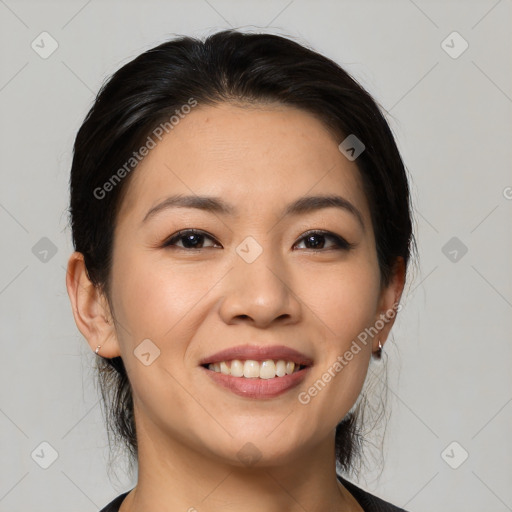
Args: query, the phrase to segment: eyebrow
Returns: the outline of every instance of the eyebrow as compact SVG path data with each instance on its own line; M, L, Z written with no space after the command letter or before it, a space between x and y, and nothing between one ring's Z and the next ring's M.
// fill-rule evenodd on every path
M158 213L171 208L191 208L222 215L234 215L238 212L235 207L227 203L218 197L212 196L196 196L198 195L186 196L179 194L168 197L151 208L146 214L142 221L143 224ZM365 226L362 215L358 209L348 200L338 195L319 195L303 197L287 205L283 212L282 216L296 216L332 207L344 210L352 214L360 224L364 232Z

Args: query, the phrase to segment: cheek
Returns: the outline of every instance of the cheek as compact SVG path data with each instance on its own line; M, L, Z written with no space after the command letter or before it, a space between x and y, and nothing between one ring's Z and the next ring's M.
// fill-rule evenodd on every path
M351 264L329 271L318 273L314 279L304 280L301 294L317 317L324 324L331 348L335 348L339 351L344 349L345 344L350 345L352 339L357 338L358 334L374 322L379 300L379 271L377 267L366 261L355 261Z
M201 299L212 286L204 276L190 268L168 264L154 264L142 253L125 257L116 261L115 270L113 274L113 290L115 290L115 303L119 321L125 324L135 344L139 338L152 338L162 341L170 337L177 340L180 338L172 335L173 331L183 331L185 325L192 318L191 311L199 304Z
M318 355L318 362L308 387L301 389L302 393L299 397L299 402L309 411L308 420L314 423L316 428L327 431L335 426L346 414L354 404L362 388L368 369L372 347L370 332L369 328L373 326L378 303L379 285L380 274L378 268L369 262L357 262L327 276L320 276L315 285L309 284L309 290L304 289L304 296L308 298L308 304L315 313L319 320L318 324L325 334Z
M134 254L117 260L113 280L116 315L122 326L118 332L121 339L122 358L128 374L137 408L155 421L162 421L166 428L176 428L175 435L179 436L184 424L203 424L206 420L204 410L191 397L186 385L188 377L183 363L189 342L203 320L201 302L212 286L205 276L179 266L173 269L167 264L148 264L149 260L141 255ZM158 349L146 343L152 362L147 365L133 353L145 339L151 340ZM170 405L162 409L162 404Z

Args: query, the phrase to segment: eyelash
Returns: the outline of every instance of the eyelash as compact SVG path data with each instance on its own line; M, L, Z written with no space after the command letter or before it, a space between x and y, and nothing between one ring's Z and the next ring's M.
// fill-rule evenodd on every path
M343 250L348 251L354 248L356 244L349 243L344 239L328 231L322 230L310 230L303 234L299 241L300 242L313 235L319 235L327 238L331 238L334 242L334 247L326 249L305 249L314 252L323 252L329 250ZM173 235L164 242L163 247L165 248L173 246L175 242L183 238L188 235L200 235L209 238L217 243L213 237L207 233L203 231L195 229L186 229L188 230L183 230ZM178 247L178 249L189 251L198 251L209 247L196 249L192 248Z

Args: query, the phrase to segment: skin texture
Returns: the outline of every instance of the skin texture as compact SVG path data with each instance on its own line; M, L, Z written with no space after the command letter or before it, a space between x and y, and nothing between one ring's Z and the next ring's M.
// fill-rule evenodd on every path
M132 386L139 447L138 483L120 507L122 512L189 510L297 511L362 510L335 477L334 441L335 427L355 403L363 385L372 353L386 340L394 320L387 321L382 329L306 406L296 397L324 374L365 328L371 327L399 301L404 285L404 267L400 263L389 286L381 288L374 234L358 168L338 150L338 141L319 120L304 111L284 106L251 107L232 104L196 107L144 158L132 176L115 228L111 311L104 296L88 281L81 253L72 253L68 263L67 286L77 326L93 350L100 344L102 357L122 356ZM199 364L201 357L244 343L264 346L276 344L294 347L315 361L305 381L298 387L269 400L243 398L213 383ZM238 215L231 216L186 208L168 209L142 222L148 210L170 194L218 196L238 209ZM332 207L292 217L281 217L284 206L300 197L335 193L344 197L360 211L365 229L350 212ZM163 248L163 243L179 230L200 229L213 238L199 237L199 249L185 249L181 238L174 247ZM331 237L317 238L318 248L303 238L305 231L326 230L356 245L351 250L337 249ZM135 347L148 338L161 350L159 356L147 367L133 354ZM264 252L250 265L235 250L247 236L254 237ZM248 441L254 445L260 458L255 465L245 465L236 454Z

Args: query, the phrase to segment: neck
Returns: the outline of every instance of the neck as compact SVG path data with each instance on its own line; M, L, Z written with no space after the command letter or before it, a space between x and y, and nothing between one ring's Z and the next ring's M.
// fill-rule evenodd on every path
M283 464L261 467L257 464L249 467L233 465L191 449L187 444L171 439L152 425L150 429L138 424L138 483L123 501L119 512L140 512L150 510L165 512L180 510L192 512L218 512L228 510L243 510L247 512L305 512L318 512L326 510L353 512L363 511L361 507L337 479L335 470L334 447L334 435L327 438L319 445L288 458Z

